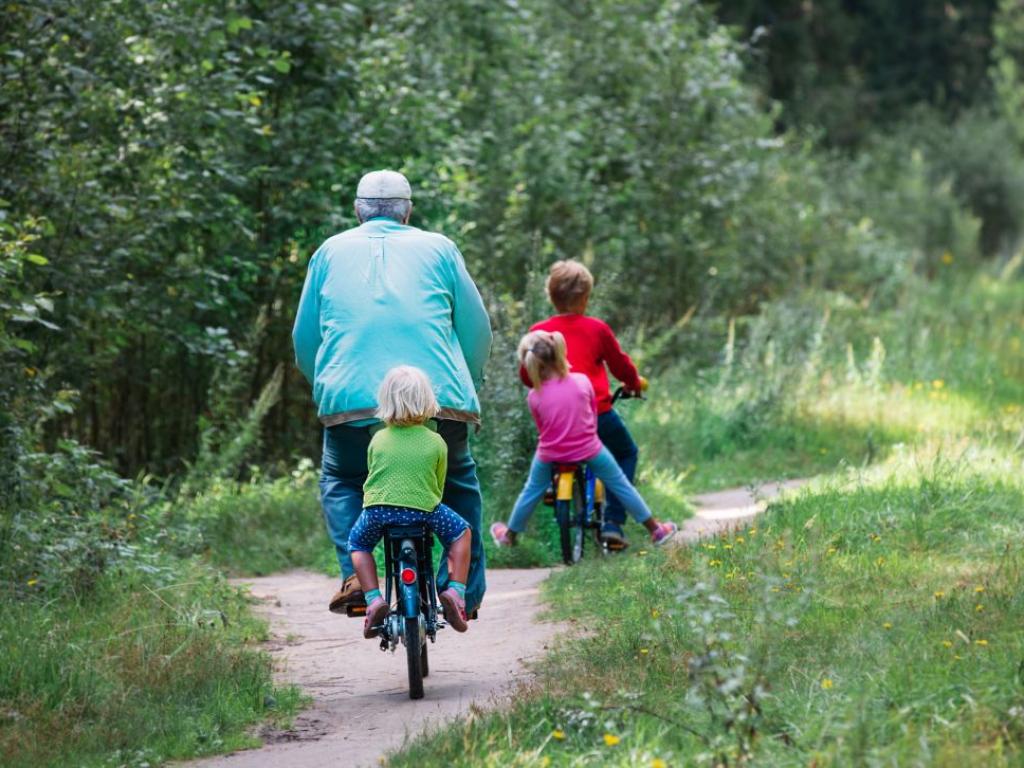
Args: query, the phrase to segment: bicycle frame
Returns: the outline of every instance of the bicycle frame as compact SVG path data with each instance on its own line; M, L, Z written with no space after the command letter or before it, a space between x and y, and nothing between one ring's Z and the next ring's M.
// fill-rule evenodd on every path
M381 648L394 650L400 640L404 640L400 622L393 619L399 619L423 617L425 634L433 643L438 628L436 586L432 558L433 534L426 525L409 525L405 526L390 526L386 529L384 538L386 591L385 598L389 605L394 605L397 597L397 608L389 613L381 632ZM403 578L403 572L413 571L413 577Z

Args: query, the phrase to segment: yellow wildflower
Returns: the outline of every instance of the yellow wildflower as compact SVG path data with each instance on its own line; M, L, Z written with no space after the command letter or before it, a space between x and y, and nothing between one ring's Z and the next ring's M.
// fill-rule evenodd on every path
M951 252L947 250L942 255L941 259L943 264L948 265L946 266L953 264L954 258Z
M648 551L646 550L639 550L637 554L640 556L644 556L648 554Z
M833 688L833 681L828 678L824 678L821 682L821 689L828 690Z
M604 742L607 747L612 747L620 743L621 739L619 737L609 733L605 733L603 737Z
M718 559L711 559L709 562L709 566L714 567L716 567L722 564L722 561Z
M941 379L937 379L932 381L932 387L937 390L944 388L944 381Z
M974 591L979 594L984 592L985 591L985 587L981 586L976 586Z
M984 606L980 603L975 606L975 611L981 613L979 612L983 612L984 608Z
M649 653L649 649L645 648L641 648L638 652L642 655L646 655Z
M986 646L988 645L988 641L984 639L979 639L974 641L976 645L982 646Z
M838 548L834 547L829 547L826 553L828 555L832 555L836 553Z
M543 756L540 764L542 768L548 768L551 764L551 760L550 756Z
M552 732L551 736L556 740L562 741L566 738L564 731L557 729Z
M882 626L883 626L883 628L887 630L891 630L893 626L891 622L884 622Z
M745 543L745 539L741 536L737 536L735 539L735 543L737 544L741 544Z
M877 566L881 566L885 563L885 558L881 556L880 556L876 559L875 563Z
M654 758L651 763L651 768L668 768L668 765L666 761L660 758Z
M652 618L656 619L659 617L660 613L657 609L652 609L651 614Z
M38 583L38 579L32 578L34 579L30 579L27 581L27 585L31 587L32 586L36 585Z
M942 645L947 648L951 648L953 645L952 641L948 640L942 640Z
M936 591L932 594L936 600L938 600L942 599L945 595L946 594L942 591Z

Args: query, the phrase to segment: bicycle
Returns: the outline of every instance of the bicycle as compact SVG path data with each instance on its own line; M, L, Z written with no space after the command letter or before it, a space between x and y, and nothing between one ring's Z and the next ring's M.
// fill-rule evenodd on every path
M594 531L597 549L603 555L624 549L622 545L611 545L602 539L601 531L605 522L604 516L606 497L604 485L593 473L586 462L571 463L556 463L552 468L552 486L544 498L545 503L554 507L555 518L559 528L560 544L563 562L567 565L573 565L583 558L588 529ZM620 386L613 395L612 404L622 399L644 399L642 392L633 393Z
M445 627L446 623L437 617L442 613L438 603L432 557L433 533L426 524L388 526L384 532L385 567L385 599L391 607L382 624L375 627L379 632L381 650L395 652L399 643L405 645L410 699L420 699L424 697L423 679L429 675L429 661L426 641L435 642L437 630Z

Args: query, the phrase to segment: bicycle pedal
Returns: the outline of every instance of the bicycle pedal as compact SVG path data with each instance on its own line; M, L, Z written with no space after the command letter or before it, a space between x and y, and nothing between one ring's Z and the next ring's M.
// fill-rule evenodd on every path
M352 605L346 606L346 615L349 617L365 617L367 610L367 606L365 605Z

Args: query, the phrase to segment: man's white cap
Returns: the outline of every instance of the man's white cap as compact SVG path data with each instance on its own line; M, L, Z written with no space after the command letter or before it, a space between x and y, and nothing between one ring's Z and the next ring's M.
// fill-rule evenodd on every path
M390 170L380 170L366 173L358 183L356 198L399 199L411 200L411 187L406 177L401 173Z

